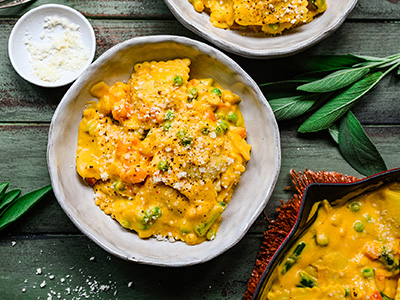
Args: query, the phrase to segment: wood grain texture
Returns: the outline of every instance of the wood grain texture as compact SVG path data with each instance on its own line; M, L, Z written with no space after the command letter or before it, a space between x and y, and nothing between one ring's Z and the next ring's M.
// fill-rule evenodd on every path
M262 213L242 241L226 253L205 264L184 268L159 268L129 263L111 256L80 233L59 206L54 196L51 192L25 216L0 234L0 250L3 258L0 262L0 298L5 300L58 298L108 299L242 299L259 247L259 243L268 223ZM17 75L10 64L7 52L8 37L17 19L27 11L42 4L51 3L65 4L79 10L89 19L95 30L97 42L96 58L114 45L133 37L160 34L180 35L204 41L182 26L170 12L162 0L111 0L107 1L91 0L86 1L72 0L37 0L28 4L0 11L0 152L3 158L0 162L0 181L10 181L10 188L19 187L25 192L50 183L46 161L46 150L49 124L55 109L69 86L53 89L40 88L26 82ZM341 28L321 43L295 56L294 59L305 60L307 56L350 53L383 57L400 52L400 0L359 0L355 8ZM281 200L285 201L293 195L287 188L290 184L289 169L301 171L305 169L335 171L358 177L362 177L343 160L337 147L326 132L315 134L300 134L295 131L302 120L279 123L281 136L282 158L282 168L275 190L265 211L270 218L274 217ZM400 99L399 78L391 74L361 100L353 110L368 134L381 152L389 168L400 167ZM241 65L257 83L269 82L287 76L289 72L280 66L287 59L265 60L250 60L226 53ZM39 267L43 272L36 274Z
M86 16L90 18L112 18L135 19L173 19L174 17L165 4L163 0L133 0L129 1L119 0L109 0L105 1L91 0L82 1L76 0L60 0L56 1L44 0L36 0L36 1L23 5L11 8L0 10L0 16L13 16L17 17L22 15L31 9L44 4L55 3L69 6L79 11ZM373 20L399 20L400 16L399 0L377 0L373 1L367 0L359 0L353 11L348 18L352 20L368 19Z
M13 70L7 54L7 46L8 36L15 21L8 19L0 20L0 53L5 54L0 57L0 74L0 122L50 122L53 113L58 104L68 87L52 89L41 88L26 82ZM381 57L400 52L400 36L400 23L384 23L380 24L362 23L346 23L334 34L322 43L294 57L301 60L306 56L336 54L346 54L351 53L363 55L373 55ZM166 34L179 35L196 38L192 33L175 21L129 21L107 20L93 20L91 22L95 30L97 42L96 58L114 45L133 37L157 34ZM371 124L392 124L400 121L400 92L398 88L399 78L389 75L375 90L364 97L362 106L359 110L358 117L362 123ZM228 54L242 66L256 82L261 83L272 81L283 72L278 67L269 61L249 60ZM393 109L389 111L384 108L393 104ZM384 35L380 34L384 30L388 32Z
M296 129L296 124L282 123L280 127L282 155L282 165L279 179L266 211L271 218L275 215L275 209L279 204L281 199L285 201L291 198L291 191L285 188L290 185L289 169L303 171L306 167L315 170L335 171L354 176L362 177L362 175L353 170L344 160L335 144L327 133L319 134L297 134ZM49 184L49 178L46 161L46 152L48 125L0 125L0 153L9 159L0 160L0 180L10 182L10 189L16 187L21 188L25 192ZM78 233L78 231L59 206L52 192L18 223L10 227L6 232L11 235L61 233ZM400 126L366 126L365 130L381 152L389 168L394 168L400 166L400 159L398 155L398 150L400 143ZM267 225L263 214L249 231L255 233L261 233Z
M57 294L62 295L61 299L139 299L143 300L166 299L176 300L199 299L240 299L244 293L260 241L259 237L247 236L235 247L212 261L196 266L181 268L161 268L130 263L111 256L89 240L85 236L55 235L25 236L10 240L0 239L0 251L4 257L9 258L0 260L0 289L2 293L2 299L47 299L48 292L52 295L53 299L57 299ZM127 286L131 282L131 287Z

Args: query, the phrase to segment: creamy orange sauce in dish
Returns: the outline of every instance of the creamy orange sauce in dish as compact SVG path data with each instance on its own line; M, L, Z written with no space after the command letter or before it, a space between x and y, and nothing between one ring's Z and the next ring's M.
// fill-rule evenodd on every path
M286 30L311 22L316 16L324 12L327 8L326 0L232 0L188 0L193 4L194 8L197 12L207 12L210 16L210 21L213 26L224 29L243 30L253 31L257 32L261 31L269 35L275 35L280 34Z
M244 120L239 108L240 97L218 85L213 79L194 79L189 77L191 60L187 59L178 59L170 61L137 63L128 83L118 82L110 86L101 81L91 89L91 94L99 100L87 103L79 129L76 161L78 173L93 186L95 193L95 204L126 228L136 231L140 238L156 237L161 239L180 240L192 245L215 238L221 219L221 215L232 197L233 191L241 176L250 157L251 146L246 142L246 132Z
M370 300L381 299L385 300L394 299L400 299L400 267L399 263L400 253L399 249L400 241L400 183L391 183L383 186L374 191L363 194L342 205L332 206L325 200L321 203L316 220L299 239L277 267L270 290L266 295L266 299L270 300L301 299L357 299Z

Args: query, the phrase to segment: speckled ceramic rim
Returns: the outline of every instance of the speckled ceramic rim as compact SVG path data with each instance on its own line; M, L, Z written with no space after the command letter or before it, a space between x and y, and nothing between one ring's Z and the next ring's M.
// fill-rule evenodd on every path
M350 199L367 191L373 190L383 185L383 184L400 180L400 168L396 168L383 172L349 183L312 183L307 186L304 191L296 221L291 231L276 251L267 266L258 284L252 299L259 299L264 288L272 274L272 272L284 254L286 250L292 246L291 242L295 240L297 236L306 228L305 224L308 219L311 209L315 202L315 196L310 198L310 192L314 192L316 190L324 189L323 194L331 198L327 200L332 203L334 201L341 198L350 193L355 192ZM322 196L318 199L323 200Z
M52 119L49 132L49 140L47 152L47 156L48 166L54 193L61 207L77 227L91 239L100 246L109 252L121 258L131 261L152 265L177 267L198 264L209 260L219 255L233 246L240 241L260 214L270 198L279 175L281 162L280 140L278 127L272 111L257 84L230 58L214 48L203 43L183 37L173 36L150 36L146 37L140 37L129 40L115 46L106 52L94 62L76 82L72 85L63 98L56 110ZM212 58L220 61L238 74L244 84L251 87L256 94L262 106L264 106L272 124L273 140L270 141L273 145L272 149L275 156L273 159L274 163L271 167L271 185L261 189L266 193L257 209L249 220L239 226L238 231L237 238L231 241L222 248L211 251L214 253L205 253L201 256L191 261L180 261L180 259L172 261L158 261L145 256L131 255L124 255L119 252L117 247L103 241L95 234L81 224L69 210L65 203L69 200L63 198L60 188L59 180L60 180L55 159L56 154L53 145L56 126L60 121L60 112L67 107L68 104L74 100L83 88L85 83L84 79L96 73L97 69L109 59L113 55L117 52L127 48L145 44L154 44L168 42L170 42L184 45L206 54Z
M354 8L358 0L350 0L352 1L345 11L335 18L335 21L329 26L313 37L305 40L290 48L288 48L284 45L278 50L272 50L268 49L268 44L266 43L266 50L255 50L241 46L230 41L219 38L210 31L200 28L186 19L179 5L169 0L164 0L164 1L178 21L188 29L211 42L215 45L225 50L238 55L249 58L254 58L259 59L283 57L296 54L303 51L329 36L340 27L350 13ZM198 13L194 10L193 8L193 13ZM217 29L222 31L225 29ZM182 0L187 1L189 0Z

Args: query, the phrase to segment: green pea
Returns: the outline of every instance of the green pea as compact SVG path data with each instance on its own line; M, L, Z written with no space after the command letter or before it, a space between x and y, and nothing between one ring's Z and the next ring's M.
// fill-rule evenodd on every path
M362 270L362 274L364 277L364 278L368 279L374 277L374 270L371 268L366 268Z
M354 230L358 232L362 232L364 229L364 224L360 221L359 220L357 221L353 224Z
M365 217L368 223L371 223L373 220L371 216L370 215L366 215L366 217Z
M226 121L220 120L217 122L217 126L215 130L217 135L221 135L225 133L229 128L229 124Z
M183 85L184 81L182 76L176 75L178 76L175 76L173 81L174 85L179 86Z
M316 239L317 244L321 246L327 246L329 243L329 239L327 235L323 233L316 235L315 239Z
M123 182L121 180L117 180L114 184L113 187L115 191L121 191L125 190L125 186Z
M217 118L220 119L225 120L226 119L226 115L224 113L220 112L219 111L216 115Z
M345 292L345 297L348 297L350 294L350 290L348 288L344 288Z
M168 120L169 121L173 120L173 119L175 116L174 112L171 110L169 110L165 112L164 120Z
M166 121L165 123L164 121L163 127L165 131L168 131L172 126L172 122L170 121Z
M272 23L274 24L269 24L269 26L271 29L275 31L279 29L280 25L280 23Z
M213 88L211 91L212 93L220 97L222 96L221 90L217 88Z
M351 203L350 203L349 207L350 211L354 212L358 212L361 208L361 203L359 202L353 202Z
M187 146L192 144L193 140L193 138L186 129L183 129L179 131L176 135L179 140L181 145L183 146Z
M234 121L235 123L238 118L237 114L234 112L232 111L228 113L227 117L228 121L232 122L233 123Z
M201 133L204 135L208 135L210 132L209 128L205 127L204 126L201 130Z
M189 103L198 98L198 89L195 87L190 87L187 92L188 94L188 101Z
M169 166L169 165L166 160L165 161L164 159L160 161L157 166L159 170L164 172L168 170Z
M121 225L122 226L125 228L129 228L130 226L130 222L128 220L122 219L123 220L119 220L119 222Z
M311 0L311 3L313 7L317 10L321 7L323 7L325 4L325 0Z

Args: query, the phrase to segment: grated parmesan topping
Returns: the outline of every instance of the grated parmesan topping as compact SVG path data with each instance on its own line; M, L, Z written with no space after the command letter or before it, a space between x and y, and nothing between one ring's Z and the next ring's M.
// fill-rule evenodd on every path
M47 16L44 20L44 32L39 35L40 42L35 42L32 36L27 32L25 35L24 42L30 55L30 60L33 70L33 75L44 81L54 82L61 78L66 72L70 71L75 72L81 69L89 58L89 50L84 45L79 30L79 26L68 21L65 17L51 16ZM62 30L61 34L56 34L55 29L59 26Z

